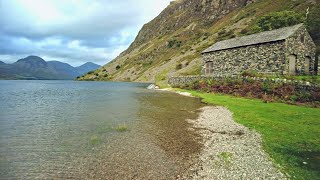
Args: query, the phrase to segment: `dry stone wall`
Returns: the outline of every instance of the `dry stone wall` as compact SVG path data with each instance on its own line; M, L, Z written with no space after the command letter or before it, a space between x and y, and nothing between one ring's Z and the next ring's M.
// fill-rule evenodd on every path
M208 80L213 80L222 81L227 79L236 80L247 80L264 82L265 81L271 81L275 83L290 84L295 86L295 88L300 89L304 89L308 90L315 89L319 89L320 85L319 84L315 84L305 81L291 80L276 78L256 77L244 77L240 75L236 75L226 76L220 75L222 76L181 76L169 77L168 80L169 85L173 87L179 87L201 80L207 81Z

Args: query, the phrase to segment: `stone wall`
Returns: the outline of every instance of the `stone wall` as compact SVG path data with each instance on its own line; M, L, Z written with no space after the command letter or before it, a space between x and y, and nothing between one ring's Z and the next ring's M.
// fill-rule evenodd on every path
M213 61L213 76L239 74L246 70L251 70L262 73L277 73L282 74L286 69L285 41L280 41L276 42L273 42L243 47L212 52L203 54L203 62L205 63L209 61Z
M287 56L291 55L295 55L297 56L296 63L296 68L297 74L305 74L305 61L306 57L310 57L311 61L309 66L309 70L310 74L313 74L316 67L315 66L315 55L316 47L312 39L307 31L304 27L301 27L291 36L286 40L286 50ZM289 61L287 57L286 64L286 69L288 69Z
M192 83L196 81L203 80L224 80L227 78L237 80L250 80L263 82L264 81L271 81L277 83L281 83L294 85L296 88L303 89L312 89L316 88L319 89L320 85L319 84L315 84L305 81L291 80L276 78L256 77L244 77L240 75L234 75L236 74L229 76L220 75L222 76L181 76L169 77L168 80L169 85L173 87L177 87Z

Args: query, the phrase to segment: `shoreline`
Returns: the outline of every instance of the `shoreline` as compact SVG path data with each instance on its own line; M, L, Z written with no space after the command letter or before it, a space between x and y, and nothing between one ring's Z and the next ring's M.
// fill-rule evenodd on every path
M188 120L203 138L203 142L204 147L199 156L198 162L194 166L190 168L190 172L187 176L188 179L288 179L273 163L270 157L262 148L262 139L260 134L234 121L232 113L227 108L220 106L206 106L199 109L202 111L196 120ZM158 90L174 92L183 96L194 97L189 92L181 92L170 89L160 89Z
M189 120L189 122L193 124L195 128L201 130L199 131L204 140L204 148L199 157L199 161L193 168L194 172L188 176L193 179L287 179L285 175L281 173L279 169L276 168L268 154L262 149L262 138L258 133L246 127L235 122L232 117L232 113L226 108L219 106L206 106L200 109L202 110L197 120Z

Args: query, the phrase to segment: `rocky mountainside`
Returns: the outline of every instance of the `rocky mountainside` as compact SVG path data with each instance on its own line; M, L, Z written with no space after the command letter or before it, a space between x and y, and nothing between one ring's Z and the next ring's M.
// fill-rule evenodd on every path
M217 41L244 35L250 33L250 27L254 25L257 19L262 16L271 12L287 10L295 11L301 13L305 13L307 9L319 3L318 0L280 0L276 1L270 0L177 0L172 2L164 11L149 23L145 24L130 47L109 63L100 68L94 72L81 77L79 80L101 80L124 81L149 82L155 82L159 84L165 84L168 76L175 75L189 75L200 74L202 69L201 54L202 51Z
M78 76L88 72L96 69L101 66L91 63L87 63L81 66L77 67L73 67L69 64L57 61L49 61L47 62L40 57L36 56L28 56L28 57L21 59L14 63L10 64L0 63L0 79L74 79Z

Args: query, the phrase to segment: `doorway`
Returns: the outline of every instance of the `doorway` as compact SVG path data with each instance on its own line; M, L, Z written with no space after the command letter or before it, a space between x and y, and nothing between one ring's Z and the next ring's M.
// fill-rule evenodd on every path
M212 61L208 61L207 63L206 61L206 67L205 74L208 75L213 73L213 62Z
M290 55L288 56L289 60L289 75L295 75L296 73L296 60L297 56L295 55Z
M307 56L305 57L305 61L304 65L305 71L304 70L305 74L309 74L310 72L310 65L311 57Z

